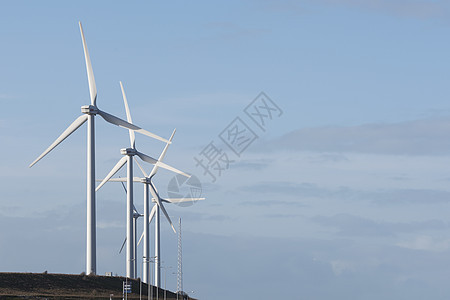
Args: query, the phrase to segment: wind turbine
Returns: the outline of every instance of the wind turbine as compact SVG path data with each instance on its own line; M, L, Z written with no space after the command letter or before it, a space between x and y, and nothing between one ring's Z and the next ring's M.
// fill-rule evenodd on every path
M143 216L145 221L147 218L150 222L144 222L144 232L148 234L146 236L147 237L144 244L143 257L143 282L147 284L149 283L148 280L149 274L148 269L148 265L150 257L149 250L149 238L148 233L149 233L148 227L155 214L157 206L155 205L151 211L149 215L148 210L148 188L144 185L144 214L139 214L135 207L134 208L133 219L134 217L133 224L134 247L135 258L137 258L137 228L136 224L138 218ZM110 181L121 182L126 192L126 189L123 183L126 181L126 178L112 178L108 180ZM134 177L133 180L135 182L144 182L145 178ZM127 239L126 236L119 252L120 255L126 243ZM135 270L137 267L137 259L135 259ZM138 242L140 243L144 234L143 234Z
M138 151L137 150L135 144L135 135L133 131L129 130L131 148L121 149L120 151L123 156L117 163L99 185L97 186L96 191L98 190L127 163L127 237L126 246L127 244L126 253L126 276L130 278L136 278L136 271L134 267L134 263L135 257L133 257L135 252L134 249L135 248L133 236L133 160L133 156L137 156L142 160L151 164L155 165L155 167L161 167L182 175L187 177L191 176L177 169ZM120 82L128 122L132 123L131 116L127 100L122 83ZM168 143L171 143L169 139Z
M143 254L143 282L149 284L149 265L150 261L149 232L149 225L153 218L156 217L155 224L155 286L160 286L160 234L159 209L160 207L169 222L174 232L176 232L170 218L162 203L164 202L169 203L177 203L191 201L203 200L206 198L170 198L164 199L159 197L155 188L152 194L153 198L152 201L156 203L150 211L149 209L149 187L151 184L151 179L157 172L159 168L158 164L155 164L150 174L148 175L136 159L136 162L144 176L143 178L133 177L133 182L140 182L144 184L144 229L138 244L138 246L144 237ZM168 142L158 158L158 162L162 162L168 149L169 145L173 139L176 130L174 130ZM109 178L105 178L102 182L110 181L117 182L123 182L128 179L122 178L111 178L112 174Z
M86 254L86 274L96 274L96 224L95 201L95 136L94 117L98 114L106 121L112 124L129 129L162 141L167 142L167 140L156 135L99 109L96 104L97 92L93 71L82 27L81 22L79 24L84 51L90 95L91 104L80 107L83 114L76 119L36 160L31 163L29 167L34 165L82 125L87 121L88 122L87 139L87 231Z
M141 170L144 174L145 178L133 177L133 181L144 183L144 214L139 214L135 207L134 210L134 222L136 222L138 218L144 216L144 220L148 220L148 222L144 222L144 229L138 243L136 237L136 226L133 224L133 235L135 239L135 254L138 246L144 238L143 261L143 282L149 285L149 265L150 259L149 236L149 225L155 216L158 206L156 199L152 197L152 200L155 204L149 214L148 187L151 179L145 172L140 164L136 161ZM176 203L189 202L201 200L205 200L205 198L160 198L159 199L161 203ZM128 179L118 177L120 178L111 178L107 181L114 182L121 182L122 184ZM159 234L155 234L155 249L159 249L159 242L160 244ZM126 237L119 251L119 255L121 253L126 243L127 239ZM174 231L174 228L171 222L170 217L168 219ZM159 232L159 230L155 228L155 231ZM125 185L124 187L126 191Z
M173 198L165 199L161 198L159 194L153 184L152 179L155 174L154 174L147 177L146 184L150 187L150 191L155 202L154 209L156 208L155 213L155 276L155 286L160 287L160 271L161 267L160 265L161 261L160 256L160 224L159 209L161 209L165 215L175 233L176 232L172 223L162 203L164 202L169 203L177 203L184 202L201 200L205 200L205 198ZM138 244L138 246L143 236L146 237L144 231ZM149 219L149 224L153 216L151 215ZM144 217L144 223L146 220Z
M175 229L167 212L162 202L171 203L177 203L190 201L205 200L205 198L174 198L164 199L160 197L152 182L152 178L156 175L159 166L155 165L148 176L142 167L138 162L138 164L144 177L139 180L144 184L144 230L137 245L139 245L143 237L144 239L143 254L144 258L143 267L143 273L144 282L148 283L149 259L150 255L149 250L149 225L154 216L155 218L155 286L160 287L160 261L161 263L160 254L160 217L159 210L161 209L175 233L176 233ZM152 202L156 202L150 214L148 214L149 207L148 194L149 186L152 197ZM167 143L158 160L159 162L164 158L170 143ZM171 142L175 133L175 129L168 141Z

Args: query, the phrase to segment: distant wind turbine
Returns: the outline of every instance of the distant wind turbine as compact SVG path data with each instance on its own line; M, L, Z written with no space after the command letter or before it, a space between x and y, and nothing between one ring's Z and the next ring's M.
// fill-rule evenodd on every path
M160 197L152 182L152 178L156 175L159 166L155 165L149 175L147 175L144 169L138 164L138 165L144 177L139 179L144 185L144 230L137 245L139 245L143 237L144 239L143 254L144 258L143 267L144 272L143 277L148 283L149 261L150 254L149 251L149 225L154 216L155 218L155 286L160 287L160 265L161 261L160 254L160 220L159 209L161 209L172 228L174 232L176 232L171 220L162 202L171 203L190 202L200 200L205 200L205 198L172 198L164 199ZM156 202L152 209L150 214L148 213L149 209L149 203L148 196L149 186L152 197L152 201ZM158 160L161 161L165 156L169 146L169 143L167 143ZM171 142L175 133L175 129L169 140Z
M129 130L131 148L122 149L120 150L122 155L124 155L117 163L99 185L97 186L96 191L97 191L127 163L127 237L126 246L127 244L126 253L126 276L130 278L136 278L136 271L134 267L134 263L135 257L133 257L135 252L134 249L135 248L133 236L133 160L133 156L137 156L142 160L151 164L155 165L155 167L161 167L182 175L187 177L191 176L177 169L138 151L137 150L135 144L135 135L133 131ZM122 83L120 82L128 122L132 123L131 116L127 100ZM166 142L170 144L170 140Z

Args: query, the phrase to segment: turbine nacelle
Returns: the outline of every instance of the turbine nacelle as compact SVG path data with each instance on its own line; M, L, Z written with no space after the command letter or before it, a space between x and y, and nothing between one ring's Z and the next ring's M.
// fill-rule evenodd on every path
M135 149L131 148L123 148L119 150L122 155L132 156L137 155L137 151Z
M137 218L136 219L140 217L143 217L144 215L139 213L135 211L133 213L133 218Z
M95 115L99 113L99 111L97 107L92 105L85 105L81 107L81 112L85 114L91 115Z

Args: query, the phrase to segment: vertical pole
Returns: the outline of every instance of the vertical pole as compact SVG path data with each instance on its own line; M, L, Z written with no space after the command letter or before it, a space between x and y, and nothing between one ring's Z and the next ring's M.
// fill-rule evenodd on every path
M164 300L166 300L166 275L167 269L165 266L164 271Z
M155 203L156 208L155 215L155 286L160 289L160 263L161 259L160 254L160 211L159 206Z
M149 274L149 258L150 260L149 247L149 195L148 184L144 182L144 226L143 230L144 234L143 249L143 279L144 283L149 284L148 276Z
M88 114L88 121L87 144L87 224L86 247L86 274L96 274L96 234L95 189L95 132L94 115Z
M133 256L134 252L133 245L134 245L132 228L133 226L133 171L132 156L128 154L127 159L127 217L126 215L127 221L127 241L126 248L127 246L126 261L126 274L127 278L134 278L134 271Z
M133 246L134 251L133 258L134 270L135 274L134 278L136 278L138 277L137 260L137 222L138 216L133 213L133 237L134 241Z
M151 282L153 282L153 271L152 273L153 269L153 265L152 263L150 272L152 279L151 277ZM154 288L154 286L151 286L151 300L154 300L153 294Z
M181 216L179 219L178 239L178 257L177 276L177 300L178 298L178 294L183 290L183 286L182 277L183 276L182 269L182 245L181 226Z

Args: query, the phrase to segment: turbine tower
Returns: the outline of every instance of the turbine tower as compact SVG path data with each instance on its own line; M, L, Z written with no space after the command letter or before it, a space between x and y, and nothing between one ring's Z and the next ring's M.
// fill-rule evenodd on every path
M178 255L177 274L177 289L176 293L179 294L183 294L183 280L182 261L182 240L181 221L181 216L179 219L178 242Z
M88 125L87 136L87 219L86 252L86 274L96 274L96 224L95 201L95 124L94 119L96 115L100 115L104 120L110 123L148 136L166 142L167 140L145 130L99 109L96 104L97 92L93 71L82 27L81 22L79 24L84 52L89 87L90 95L90 105L81 106L81 111L83 114L76 119L36 160L31 163L30 168L40 160L63 141L71 134L87 121Z
M133 249L134 249L133 254L134 261L133 261L135 273L136 273L134 277L138 276L137 275L137 245L136 247L137 239L137 223L139 218L144 216L145 215L139 213L135 206L133 204L133 240L134 238ZM119 251L119 255L121 253L126 243L127 239L126 236L124 240L124 241ZM126 179L124 179L121 183L123 188L125 192L126 195L127 193L127 189L124 184L125 181L126 183Z

